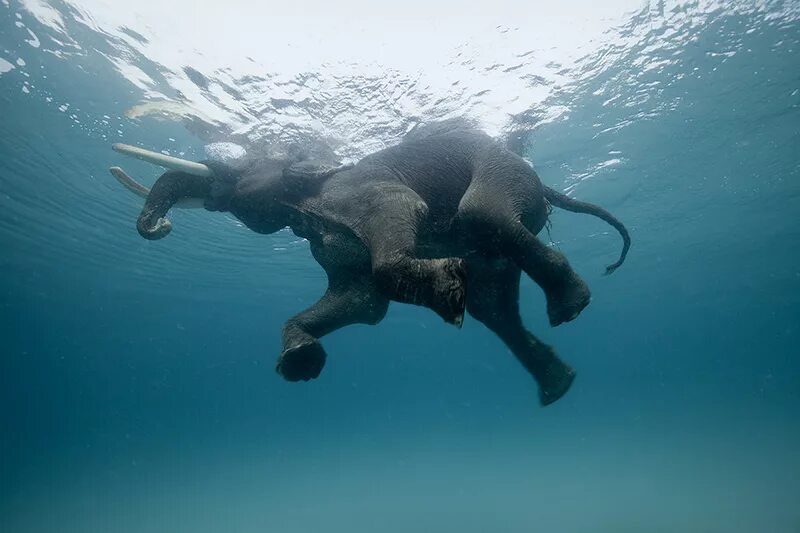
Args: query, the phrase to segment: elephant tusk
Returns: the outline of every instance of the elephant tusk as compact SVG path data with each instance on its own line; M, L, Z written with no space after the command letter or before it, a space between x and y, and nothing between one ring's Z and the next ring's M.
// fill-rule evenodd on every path
M133 146L120 143L117 143L111 146L116 151L168 169L179 171L189 174L204 177L213 177L213 173L210 168L203 164L181 159Z
M112 167L108 169L111 173L121 185L134 194L142 198L146 199L150 191L149 189L136 181L132 178L119 167Z

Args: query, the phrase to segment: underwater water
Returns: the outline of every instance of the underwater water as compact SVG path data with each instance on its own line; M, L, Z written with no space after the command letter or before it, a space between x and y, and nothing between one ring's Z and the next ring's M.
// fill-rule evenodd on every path
M239 0L207 7L188 3L0 0L0 532L432 531L487 532L800 532L800 2L614 1L600 8L585 0L556 8L532 2L440 6L412 1L395 13L368 13L369 5L251 7ZM134 226L142 201L121 188L106 170L116 164L150 185L160 171L111 151L111 142L130 143L189 159L228 158L305 138L323 139L345 160L354 160L397 141L416 122L459 115L475 117L491 134L507 138L531 161L545 184L609 209L630 228L633 244L625 265L609 277L601 274L622 246L616 233L596 218L555 210L549 237L590 285L594 300L576 321L551 329L542 292L523 278L520 301L525 323L578 371L568 395L546 409L538 406L535 384L495 336L469 317L460 331L427 310L394 303L381 325L348 327L324 338L329 361L318 381L288 384L274 372L283 321L319 299L326 280L304 242L286 230L267 236L251 233L226 214L174 210L172 235L156 243L140 239Z

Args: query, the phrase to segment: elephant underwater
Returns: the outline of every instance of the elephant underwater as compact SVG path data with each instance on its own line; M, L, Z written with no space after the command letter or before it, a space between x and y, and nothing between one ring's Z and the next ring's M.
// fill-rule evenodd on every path
M529 164L502 144L465 121L451 120L416 126L398 144L368 155L353 165L305 159L302 155L278 159L263 158L233 165L214 161L192 162L122 144L113 145L117 151L169 169L148 190L116 166L109 170L123 186L146 200L135 226L141 236L152 241L169 235L171 224L165 217L172 207L196 207L230 213L256 233L271 234L288 226L294 234L309 241L311 253L327 274L328 288L320 300L285 323L276 371L290 382L317 378L328 358L319 338L352 323L377 324L385 317L390 300L429 308L449 323L461 327L465 312L495 333L536 380L541 405L549 405L563 396L571 386L576 372L523 325L519 310L519 284L522 271L543 290L551 327L573 320L590 302L590 290L561 253L536 238L546 224L552 205L572 212L592 214L613 226L624 239L620 258L605 270L610 274L623 263L631 242L626 227L602 207L575 200L544 185Z

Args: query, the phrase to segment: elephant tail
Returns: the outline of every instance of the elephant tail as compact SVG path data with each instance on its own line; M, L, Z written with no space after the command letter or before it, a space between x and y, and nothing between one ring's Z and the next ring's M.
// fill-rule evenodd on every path
M623 240L623 248L618 261L611 265L607 266L605 274L609 274L622 265L630 247L630 237L627 229L619 220L606 210L596 205L589 203L573 199L564 194L554 190L544 185L544 197L553 205L562 209L572 212L589 214L597 217L605 221L616 229L620 234Z

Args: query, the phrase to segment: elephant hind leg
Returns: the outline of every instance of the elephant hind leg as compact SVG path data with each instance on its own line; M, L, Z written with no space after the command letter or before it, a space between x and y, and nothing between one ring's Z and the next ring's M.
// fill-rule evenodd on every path
M484 324L500 338L535 379L539 387L539 402L544 406L551 404L560 398L568 391L575 377L575 371L557 356L552 348L538 339L523 326L518 307L520 268L508 259L473 255L467 259L468 279L467 310L470 315Z
M572 268L564 255L542 243L525 223L529 219L541 218L536 205L538 192L531 186L514 193L515 189L501 187L497 182L484 178L475 180L460 202L457 218L459 226L478 252L508 256L543 289L546 297L548 316L552 327L573 320L589 304L591 297L588 287Z
M348 325L359 323L374 325L382 320L388 308L389 301L379 293L371 276L357 273L342 272L334 275L329 274L329 286L323 297L309 308L288 320L283 329L283 350L278 360L276 371L289 381L306 381L318 377L326 361L327 355L318 338Z

